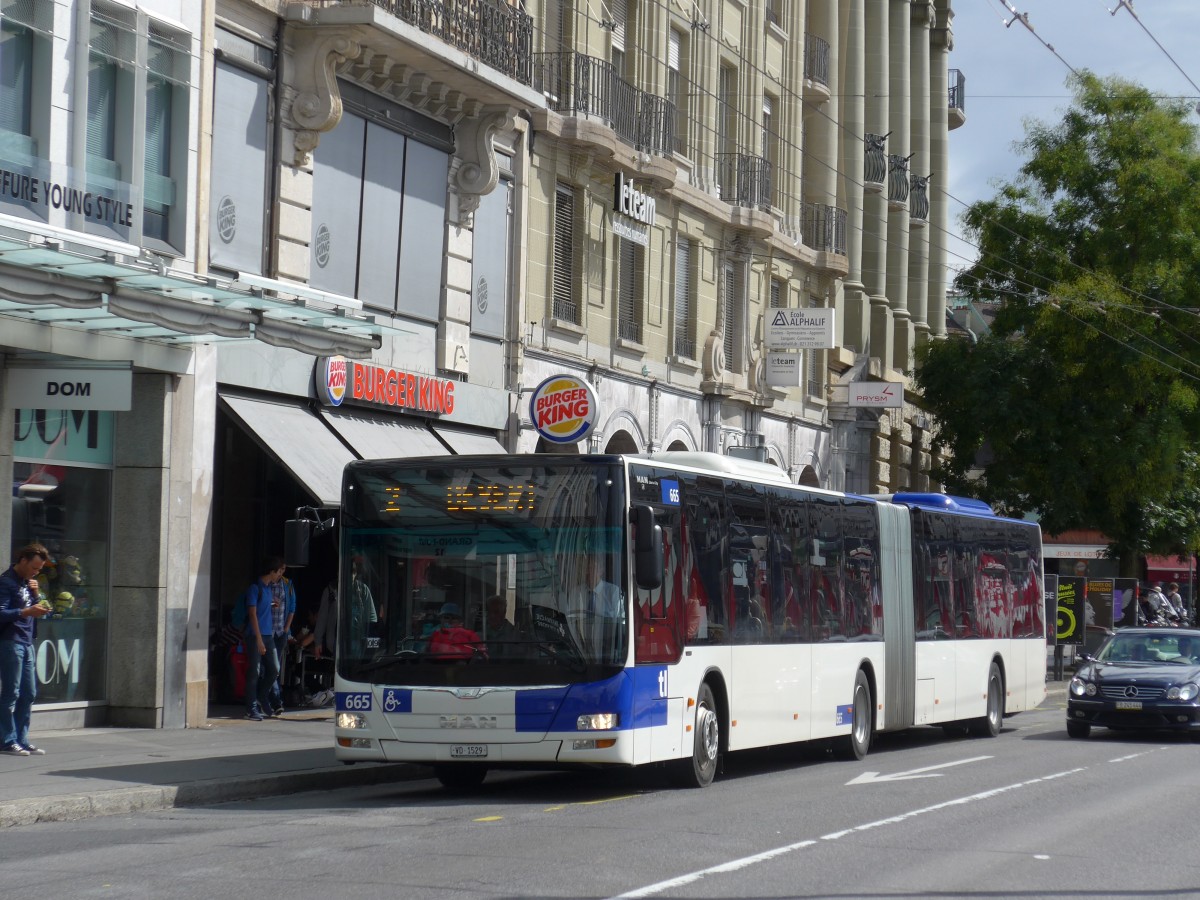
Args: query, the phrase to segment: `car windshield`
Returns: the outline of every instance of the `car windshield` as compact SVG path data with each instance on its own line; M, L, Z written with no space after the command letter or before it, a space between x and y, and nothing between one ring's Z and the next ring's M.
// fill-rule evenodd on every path
M1097 654L1098 661L1113 663L1147 663L1151 664L1172 663L1195 665L1200 648L1200 636L1171 634L1169 630L1163 634L1147 634L1115 635Z

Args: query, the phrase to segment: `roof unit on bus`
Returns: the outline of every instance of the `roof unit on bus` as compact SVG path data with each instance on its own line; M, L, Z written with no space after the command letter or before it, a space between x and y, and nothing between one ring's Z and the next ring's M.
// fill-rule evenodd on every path
M791 480L786 471L773 464L701 451L660 451L640 457L656 463L714 471L726 474L762 480L791 484Z
M991 506L984 502L976 499L936 493L903 492L894 494L886 498L895 503L911 507L935 509L953 512L980 515L996 515Z

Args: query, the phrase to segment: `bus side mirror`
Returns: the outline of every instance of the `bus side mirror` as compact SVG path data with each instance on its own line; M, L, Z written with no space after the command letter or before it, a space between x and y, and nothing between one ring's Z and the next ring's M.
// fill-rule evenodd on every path
M284 530L284 558L288 567L303 567L308 565L312 522L307 519L290 519L285 521Z
M634 508L635 542L635 578L638 588L645 590L655 590L661 587L663 575L664 561L661 526L656 523L653 510L648 506L641 505Z

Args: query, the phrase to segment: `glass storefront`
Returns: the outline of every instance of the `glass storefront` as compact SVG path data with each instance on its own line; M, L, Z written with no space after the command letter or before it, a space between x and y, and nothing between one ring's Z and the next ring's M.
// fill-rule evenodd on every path
M43 595L52 603L55 613L40 620L36 645L36 672L38 680L38 704L105 700L105 667L108 617L114 413L105 411L17 409L14 422L14 472L12 496L12 551L34 541L45 545L53 557L39 581Z

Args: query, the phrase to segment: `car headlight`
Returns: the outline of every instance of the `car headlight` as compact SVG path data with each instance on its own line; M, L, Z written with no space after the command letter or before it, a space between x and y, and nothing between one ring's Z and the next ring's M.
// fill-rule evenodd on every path
M1200 693L1200 686L1194 683L1188 683L1183 685L1170 688L1167 693L1167 698L1173 700L1189 701L1196 698Z
M1088 684L1079 677L1077 676L1072 678L1069 687L1070 692L1073 696L1082 697L1087 691Z
M593 731L612 730L618 727L619 717L617 713L600 713L594 714L580 715L577 719L577 730L586 731Z

